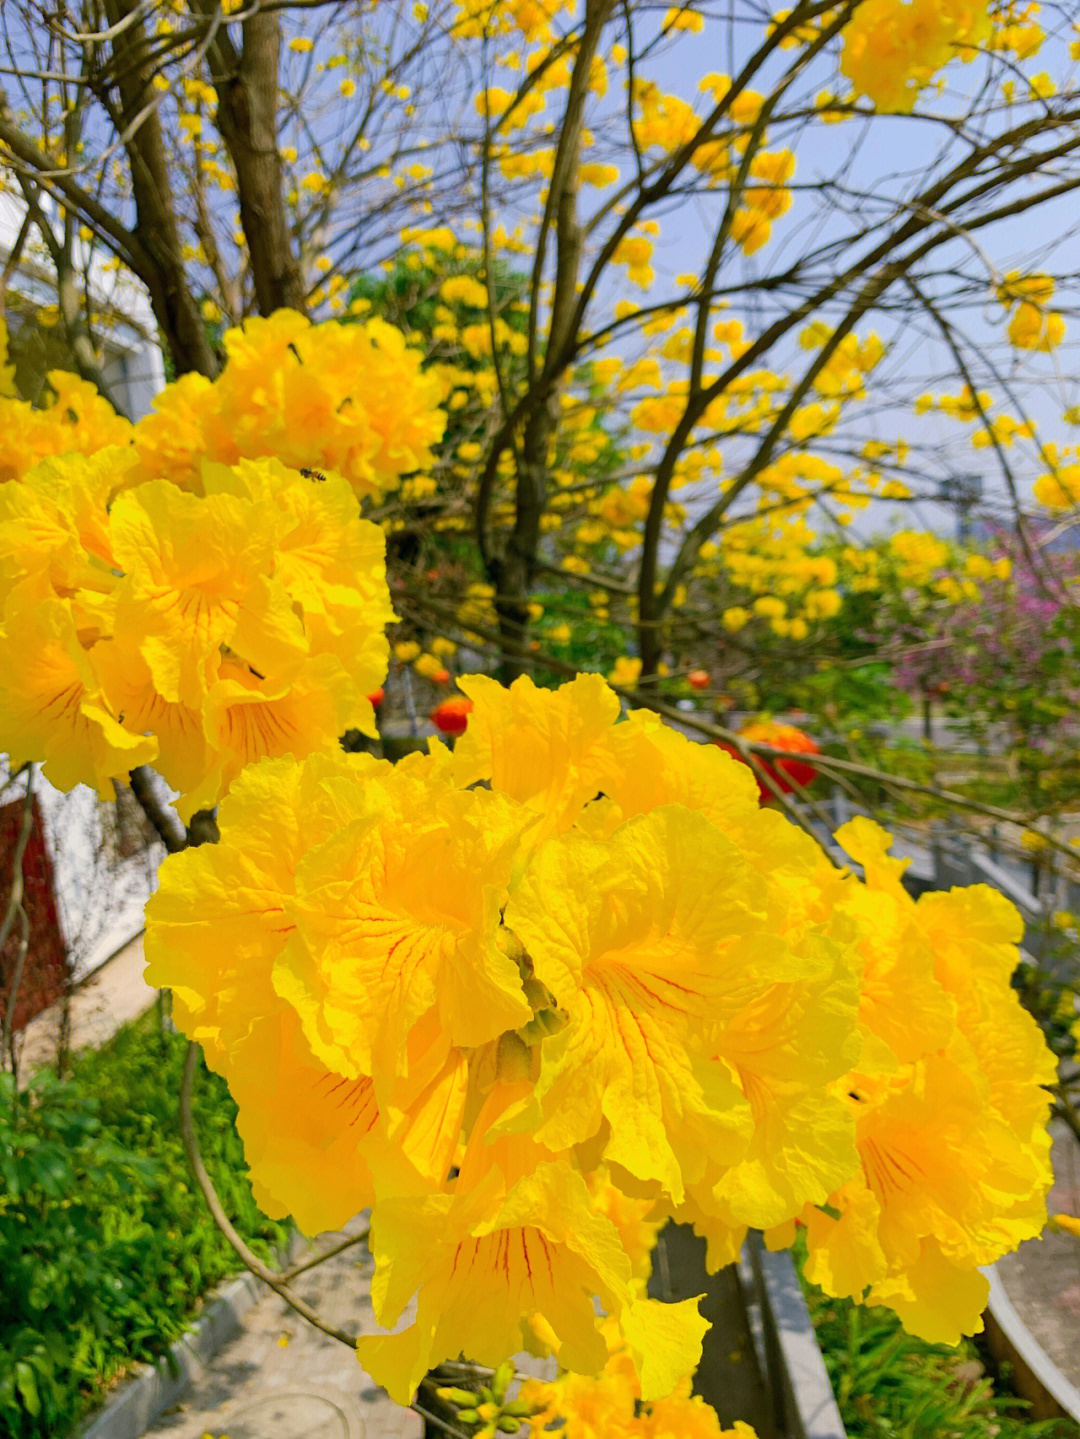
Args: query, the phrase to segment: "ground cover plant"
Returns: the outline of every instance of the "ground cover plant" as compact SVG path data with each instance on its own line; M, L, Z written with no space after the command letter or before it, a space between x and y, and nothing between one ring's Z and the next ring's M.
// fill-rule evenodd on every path
M177 1127L177 1093L186 1045L178 1035L160 1032L154 1015L123 1031L102 1051L79 1057L68 1080L41 1071L18 1096L8 1075L0 1075L0 1427L15 1439L62 1435L111 1389L117 1378L136 1362L157 1359L188 1327L205 1292L241 1265L212 1220L191 1178ZM206 1158L238 1227L256 1251L268 1259L287 1238L291 1226L265 1217L253 1202L235 1126L236 1107L223 1083L210 1075L201 1086L196 1110Z
M823 1295L815 1286L804 1285L813 1323L849 1439L1076 1439L1078 1427L1066 1419L1035 1421L1026 1412L1027 1404L1008 1391L1007 1376L997 1379L984 1368L984 1356L971 1339L956 1347L931 1344L907 1333L892 1314Z

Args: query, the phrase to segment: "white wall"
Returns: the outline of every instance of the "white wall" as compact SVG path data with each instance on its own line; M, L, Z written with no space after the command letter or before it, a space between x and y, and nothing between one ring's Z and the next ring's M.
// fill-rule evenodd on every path
M111 317L114 323L101 336L105 352L104 374L118 402L131 419L137 419L149 411L152 398L165 385L164 361L157 340L157 329L147 293L139 280L125 270L106 270L103 250L76 239L74 249L74 265L86 273L91 302L98 311ZM35 228L10 285L32 304L41 307L55 303L55 279ZM0 192L0 265L7 258L18 236L25 210L17 197ZM56 209L48 200L43 206L48 214Z

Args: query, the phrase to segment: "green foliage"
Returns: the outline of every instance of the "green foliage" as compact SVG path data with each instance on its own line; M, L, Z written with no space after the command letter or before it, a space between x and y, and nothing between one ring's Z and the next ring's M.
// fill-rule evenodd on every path
M845 728L862 727L877 723L893 723L911 713L912 707L909 697L896 687L891 667L883 661L867 661L859 664L823 663L818 670L807 675L804 681L805 695L800 697L802 707L843 723Z
M149 1019L121 1033L106 1050L84 1056L68 1081L42 1071L22 1094L15 1094L10 1075L0 1077L0 1433L18 1439L63 1435L132 1362L154 1360L184 1332L202 1294L240 1265L213 1223L188 1169L178 1132L177 1101L186 1040L158 1033ZM204 1156L227 1210L255 1250L267 1257L287 1236L287 1225L266 1220L252 1199L235 1124L236 1110L223 1081L204 1072L196 1088L195 1115Z
M626 635L624 627L616 620L611 619L607 610L590 603L589 592L568 584L563 588L536 591L535 598L543 607L545 613L535 627L535 633L546 653L578 670L595 670L605 673L610 670L619 656L625 653ZM554 688L566 682L566 674L541 670L534 677L537 683Z
M956 1348L929 1343L905 1333L896 1315L879 1308L867 1308L846 1300L831 1299L804 1282L808 1304L847 1433L853 1439L1078 1439L1077 1427L1065 1420L1033 1421L1023 1416L1026 1402L1009 1393L995 1392L994 1380L984 1370L974 1342L966 1341Z
M381 276L361 274L354 279L347 296L350 306L358 300L368 300L372 313L379 315L408 333L419 334L430 344L431 333L439 321L439 310L447 306L439 297L440 284L450 275L466 275L483 283L484 268L480 252L468 251L452 256L436 251L426 263L414 248L399 253L391 268ZM528 276L511 268L504 260L494 256L492 268L492 291L495 314L505 319L511 329L523 335L527 329L527 295ZM456 301L455 307L463 323L487 323L487 309ZM484 368L482 362L472 360L473 368Z

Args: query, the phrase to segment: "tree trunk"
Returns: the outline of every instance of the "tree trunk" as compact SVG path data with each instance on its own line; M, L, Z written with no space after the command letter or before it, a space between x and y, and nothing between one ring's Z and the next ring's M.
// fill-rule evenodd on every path
M280 308L305 310L305 289L300 266L292 246L283 191L283 174L277 139L281 26L278 12L256 14L243 22L243 47L239 54L223 29L209 49L211 74L218 97L217 125L236 171L240 216L248 250L258 310L265 316Z
M178 374L196 371L213 378L218 367L195 296L190 289L169 176L169 163L157 108L152 106L125 139L138 222L138 236L152 263L139 273L149 292L152 308ZM129 127L154 98L151 69L146 56L146 33L140 19L120 30L112 39L116 71L115 93L119 99L119 128ZM108 0L107 9L111 26L129 18L138 7L137 0Z
M546 507L548 448L555 426L555 403L550 399L535 411L526 428L519 457L514 525L508 540L505 553L498 562L495 578L497 591L495 605L499 621L501 658L500 679L508 684L526 671L525 652L528 643L529 601L541 531L541 519Z

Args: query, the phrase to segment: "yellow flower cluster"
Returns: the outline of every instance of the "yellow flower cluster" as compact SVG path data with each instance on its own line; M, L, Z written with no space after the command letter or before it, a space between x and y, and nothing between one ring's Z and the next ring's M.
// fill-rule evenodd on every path
M898 574L902 580L918 583L923 583L949 563L951 552L949 544L943 539L928 532L912 530L903 530L891 536L888 543L889 552L896 562Z
M282 310L265 319L254 318L223 336L228 363L214 382L191 373L169 387L155 400L155 412L137 424L134 435L142 478L164 477L198 492L203 457L227 463L272 456L293 469L333 470L346 478L360 497L397 489L403 475L431 466L431 446L441 438L445 425L440 381L422 371L422 356L395 327L375 318L362 324L312 323L296 312Z
M559 14L571 9L558 0L512 0L508 3L493 4L491 0L459 0L453 31L457 36L476 38L493 35L510 36L517 33L530 42L549 40L553 37L552 23Z
M312 480L274 460L203 465L201 495L187 493L165 479L129 486L137 455L130 446L43 461L20 480L0 486L0 746L16 763L44 759L49 780L64 790L84 781L111 797L112 780L149 761L181 795L181 816L214 804L243 766L264 756L303 755L334 744L348 726L375 733L369 694L386 672L385 625L393 619L385 580L383 532L359 517L353 491L341 477Z
M47 375L53 398L45 408L37 409L15 396L10 367L3 364L6 352L6 332L0 321L0 382L9 371L7 387L0 383L0 483L21 477L36 464L49 457L69 453L92 455L104 447L129 443L134 432L131 424L115 412L90 383L69 372L53 371Z
M253 318L223 337L228 362L216 381L192 373L167 386L155 399L153 412L133 427L86 381L60 370L48 376L55 399L39 411L0 386L0 481L20 478L45 457L75 453L92 455L106 447L134 443L140 465L128 473L128 483L160 478L200 493L204 459L228 463L272 456L295 470L337 471L361 497L397 490L403 476L428 468L445 427L443 380L422 370L423 357L395 327L375 318L363 324L313 323L296 312L280 310L267 319ZM0 379L5 374L6 332L0 324Z
M1049 352L1063 341L1065 333L1065 322L1060 312L1045 308L1055 289L1053 278L1043 273L1021 277L1018 272L1012 272L998 290L998 298L1011 313L1007 334L1010 342L1015 348Z
M865 869L866 885L849 895L850 912L863 919L860 1019L866 1035L859 1063L844 1082L855 1115L859 1170L821 1206L803 1213L809 1249L806 1275L832 1295L862 1298L894 1309L908 1328L932 1341L955 1343L984 1305L989 1286L978 1270L1025 1238L1037 1235L1045 1222L1045 1195L1050 1181L1047 1086L1055 1082L1056 1064L1033 1020L1023 1011L1009 983L1022 933L1020 916L998 892L982 886L925 895L916 905L900 883L905 863L887 856L891 839L869 820L856 819L837 832L840 843ZM903 995L919 994L917 1023Z
M955 57L972 60L991 35L990 11L984 0L863 0L845 29L841 69L860 94L868 97L878 110L910 113L922 89Z
M1080 502L1080 464L1071 464L1062 467L1054 473L1046 473L1037 478L1034 487L1035 498L1048 508L1055 510L1074 510Z
M712 1266L732 1260L748 1225L780 1231L807 1224L815 1277L838 1292L872 1290L919 1332L954 1335L977 1328L984 1285L976 1268L1040 1229L1048 1177L1044 1125L1052 1060L1008 984L1020 923L1005 901L984 888L909 902L884 852L889 838L868 822L843 836L867 869L866 885L833 867L805 834L759 804L751 773L716 747L697 745L642 712L619 723L619 702L600 676L584 674L555 692L473 676L460 682L474 708L453 755L438 746L395 767L362 755L271 761L245 770L221 808L222 844L172 859L148 911L148 981L174 989L178 1022L232 1086L258 1202L316 1232L372 1205L375 1316L389 1330L416 1300L408 1326L360 1340L362 1363L396 1398L407 1401L430 1365L462 1351L492 1367L520 1348L556 1352L564 1368L596 1375L608 1356L593 1310L596 1296L639 1371L644 1402L664 1397L694 1367L704 1325L694 1303L660 1306L640 1296L641 1225L672 1214L707 1236ZM605 1186L646 1208L620 1210Z
M554 1430L568 1439L683 1439L756 1439L755 1430L738 1420L732 1430L722 1430L715 1411L699 1397L690 1395L691 1378L684 1378L668 1397L643 1405L638 1376L631 1357L615 1335L611 1335L611 1353L601 1374L595 1378L566 1372L553 1382L527 1380L521 1390L521 1400L533 1405L536 1411L530 1422L531 1439L538 1439Z
M771 631L779 637L799 641L806 639L813 627L836 616L842 608L842 595L836 587L840 568L831 557L811 552L820 540L811 527L798 516L756 517L733 526L722 537L718 558L728 582L744 590L746 604L731 606L724 612L724 625L733 633L745 627L754 614L767 622Z

